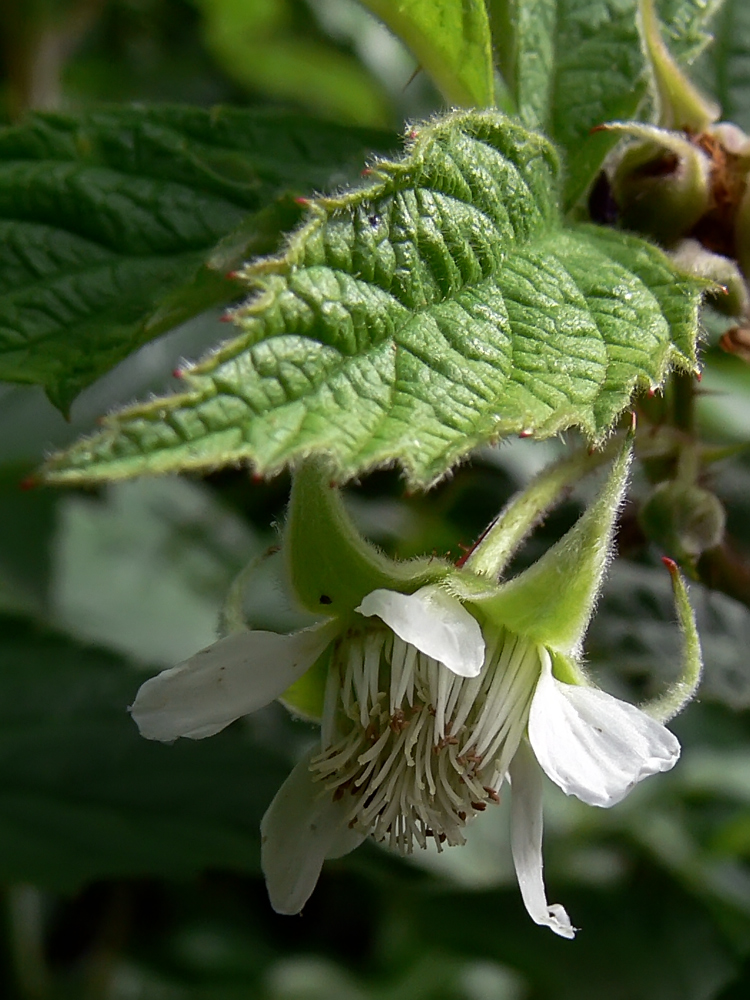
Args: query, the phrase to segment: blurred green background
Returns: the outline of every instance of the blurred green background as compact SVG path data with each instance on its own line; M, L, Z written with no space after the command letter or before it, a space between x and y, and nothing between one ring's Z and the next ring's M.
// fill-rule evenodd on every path
M240 1000L739 1000L750 995L750 626L747 595L739 585L732 597L694 584L691 592L702 630L707 666L701 696L674 724L685 751L675 772L650 779L613 811L592 810L549 787L545 815L546 875L550 899L563 902L581 933L568 943L533 925L523 909L510 862L506 803L488 811L471 829L468 847L403 860L371 844L328 866L301 918L272 914L259 871L259 821L276 788L314 734L275 705L203 744L160 746L141 741L125 710L148 671L173 664L213 640L219 608L229 583L246 561L273 543L289 489L285 476L263 484L236 470L201 479L144 480L93 491L19 491L18 484L49 449L69 442L111 407L165 386L178 358L194 358L226 331L210 313L151 343L81 395L67 423L38 390L0 385L0 875L3 927L0 937L0 995L16 1000ZM283 104L338 121L391 129L440 107L437 95L408 52L354 0L3 0L0 114L10 123L30 108L86 109L105 101ZM397 473L376 473L351 490L352 511L365 532L388 551L404 557L431 550L459 556L513 492L565 446L517 441L481 453L429 496L405 496ZM679 645L667 573L641 533L631 504L623 514L619 551L586 647L590 667L608 690L635 699L652 693L676 673ZM750 439L750 370L740 359L721 354L708 337L699 413L700 433L715 443L745 445ZM741 448L716 468L711 485L727 506L731 547L741 577L750 554L750 459ZM290 629L298 622L270 559L247 597L248 615L255 626ZM518 559L530 561L570 525L594 486L587 484L549 517ZM750 114L750 87L734 88L732 113L741 124ZM709 84L721 77L709 53L700 72ZM644 497L648 483L636 475L632 496Z

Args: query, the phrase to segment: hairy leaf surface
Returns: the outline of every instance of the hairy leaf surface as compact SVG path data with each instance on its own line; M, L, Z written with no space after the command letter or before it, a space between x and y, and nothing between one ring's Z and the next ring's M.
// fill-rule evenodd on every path
M369 147L388 148L389 133L341 128L279 112L159 107L90 112L79 116L31 115L20 125L0 131L0 379L42 384L55 404L65 411L79 391L140 345L207 308L236 299L241 291L225 274L253 253L269 252L277 247L279 232L297 222L300 210L284 192L303 193L340 183L360 169Z
M243 273L258 292L235 313L242 333L184 374L186 391L131 408L105 420L104 431L51 459L45 470L48 481L92 481L180 469L207 469L247 460L262 474L272 473L305 454L326 452L341 479L397 459L414 485L429 485L476 445L514 432L546 437L579 426L593 442L602 440L636 388L659 385L671 363L692 367L700 284L678 273L660 251L638 239L593 226L563 229L558 216L558 159L548 141L493 112L456 114L410 133L408 154L400 161L378 163L371 184L337 198L319 199L311 208L311 219L292 237L284 256L259 261Z

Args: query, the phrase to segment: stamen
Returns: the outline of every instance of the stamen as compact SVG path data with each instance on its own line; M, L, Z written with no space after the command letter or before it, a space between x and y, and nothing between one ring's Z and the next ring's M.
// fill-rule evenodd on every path
M348 825L406 854L432 840L438 850L464 842L463 826L499 798L499 791L526 726L530 704L541 669L540 651L532 644L500 629L485 629L486 659L478 678L461 678L387 629L369 624L363 630L348 632L334 649L326 688L321 753L311 761L311 774L338 800L349 792Z

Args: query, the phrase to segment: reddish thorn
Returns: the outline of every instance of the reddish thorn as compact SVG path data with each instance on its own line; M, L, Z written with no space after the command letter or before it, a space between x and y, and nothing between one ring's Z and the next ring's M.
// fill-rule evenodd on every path
M702 380L702 372L699 371L695 373L696 380L700 383Z
M677 563L672 559L666 556L662 556L662 561L664 565L673 577L678 571Z
M373 171L373 169L368 167L361 169L360 176L365 177L372 175Z
M533 430L523 430L519 432L518 437L523 439L531 437L533 434Z
M647 397L649 398L653 398L656 394L656 389L652 387L648 389L647 393Z
M19 484L19 488L24 491L27 491L35 488L39 485L40 481L36 476L32 474L23 479Z
M306 207L310 205L310 199L308 198L299 196L294 198L295 203L303 207Z
M172 371L172 377L176 379L180 379L184 377L184 372L180 369L177 368Z

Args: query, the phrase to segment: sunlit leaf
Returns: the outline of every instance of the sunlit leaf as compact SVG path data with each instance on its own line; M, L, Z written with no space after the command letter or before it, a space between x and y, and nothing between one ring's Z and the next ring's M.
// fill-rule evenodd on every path
M490 29L484 0L362 0L365 4L403 40L417 58L422 68L432 77L448 104L480 108L490 106L494 103L493 64Z
M598 227L561 228L557 201L558 161L549 142L496 113L456 113L410 133L405 159L375 165L372 181L360 189L314 202L309 221L292 236L284 256L259 261L243 274L259 292L235 313L242 333L184 374L185 392L139 405L107 418L102 432L51 458L44 471L48 481L73 482L123 478L142 473L211 468L246 460L269 474L307 453L325 452L342 478L397 459L415 485L427 486L476 445L515 432L548 437L568 427L579 427L594 441L602 440L636 388L659 385L671 364L692 368L700 284L676 271L664 254L641 240Z

